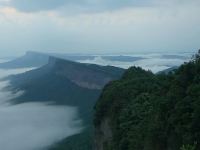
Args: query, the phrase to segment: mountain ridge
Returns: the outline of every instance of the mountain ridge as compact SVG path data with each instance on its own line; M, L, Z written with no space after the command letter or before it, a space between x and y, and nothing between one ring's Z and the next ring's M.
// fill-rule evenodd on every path
M95 89L99 89L103 88L104 85L113 79L114 79L118 78L118 74L122 74L124 71L124 69L119 68L111 66L101 66L93 64L84 64L67 60L62 59L51 56L50 56L47 64L41 67L19 75L14 75L9 78L14 80L15 77L19 78L15 81L19 83L24 83L19 79L26 78L28 80L34 80L31 78L37 78L43 75L52 72L50 73L55 73L59 76L65 77L79 86L84 88ZM100 79L106 77L104 80L100 80Z
M39 67L47 63L48 61L48 56L46 54L37 52L29 51L25 53L25 55L10 61L2 63L0 63L0 68L5 69L9 69L22 68L35 67Z
M49 103L52 105L64 105L76 107L78 108L78 113L80 118L83 122L85 129L82 133L73 136L63 140L62 145L64 144L67 147L73 148L74 143L80 145L84 144L89 146L81 146L84 147L92 147L92 139L88 139L93 137L92 124L93 112L93 108L95 103L99 96L104 85L109 82L114 80L119 79L125 70L120 68L109 66L102 66L90 64L83 64L79 63L54 57L49 57L48 63L43 66L27 72L21 74L9 76L10 77L6 78L10 80L10 88L14 91L25 91L22 95L16 98L11 100L11 104L17 104L31 102L40 102ZM59 143L52 146L57 148L58 150L61 144ZM75 138L78 141L74 141Z

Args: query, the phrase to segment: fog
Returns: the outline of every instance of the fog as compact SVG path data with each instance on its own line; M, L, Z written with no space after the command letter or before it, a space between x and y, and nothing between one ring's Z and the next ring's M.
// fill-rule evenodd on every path
M100 56L96 56L92 61L91 59L85 60L81 60L78 62L85 63L89 63L101 65L109 65L119 67L126 69L132 66L137 66L141 67L146 70L150 70L155 73L175 66L179 66L185 62L189 61L191 59L192 53L184 53L180 54L177 54L169 55L169 58L165 58L164 56L166 55L162 54L142 54L132 55L128 55L126 56L141 57L142 59L135 61L126 62L118 61L113 61L104 59ZM125 56L124 54L123 56ZM171 59L170 57L171 55Z
M10 60L0 58L0 63L6 62Z
M9 85L9 81L1 81L0 84L0 142L0 146L2 150L37 150L44 149L61 140L71 135L81 132L82 128L81 121L78 117L77 108L74 107L50 105L46 103L26 103L15 105L11 105L9 102L10 99L17 97L27 91L19 91L14 93L10 91L4 89ZM22 68L24 69L4 70L0 70L0 79L8 75L21 73L34 68Z
M15 92L7 90L6 86L11 86L9 81L4 81L0 80L0 145L2 150L43 150L67 137L81 132L82 128L83 129L81 120L78 116L78 112L77 108L73 107L51 105L47 103L25 103L16 105L12 105L8 102L13 99L21 95L27 91L19 91ZM102 65L111 65L123 68L128 68L133 65L142 67L143 69L150 70L155 73L162 70L167 69L174 66L178 66L185 62L190 60L192 54L188 53L184 53L180 54L167 55L163 54L149 54L145 55L141 54L135 55L128 55L126 56L141 57L142 59L134 61L126 62L128 61L113 61L105 58L100 55L96 55L95 59L81 60L78 62L86 63L90 63ZM0 69L0 79L10 75L22 73L36 68L22 68L20 69L12 69L6 70Z
M29 71L34 69L36 68L21 68L17 69L0 69L0 79L10 75L14 75L26 72L27 71Z

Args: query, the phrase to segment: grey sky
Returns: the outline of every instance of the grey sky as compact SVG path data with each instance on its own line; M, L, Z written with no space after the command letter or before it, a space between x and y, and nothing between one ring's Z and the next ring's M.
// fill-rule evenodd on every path
M10 5L21 11L30 12L42 11L49 10L57 9L58 8L63 7L67 8L68 6L72 7L76 7L77 6L81 9L82 7L82 10L95 11L101 11L117 9L129 6L146 6L150 4L154 1L150 0L107 0L9 0L11 1L7 4Z
M150 52L154 52L158 51L162 52L187 51L194 51L200 48L200 16L200 0L168 0L164 1L154 0L73 0L0 0L0 48L1 56L5 55L16 54L20 55L28 50L32 50L44 52L49 51L47 52L96 53L116 53L123 52L127 53Z

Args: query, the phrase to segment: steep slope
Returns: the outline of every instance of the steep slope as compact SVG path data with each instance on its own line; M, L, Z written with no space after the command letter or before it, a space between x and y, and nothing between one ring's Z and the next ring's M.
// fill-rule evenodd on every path
M36 101L41 102L50 101L57 104L63 104L68 105L77 106L84 110L89 110L86 107L92 108L92 106L98 97L99 93L106 83L112 80L118 79L120 77L124 70L119 68L113 67L108 66L104 67L96 65L84 64L58 59L54 57L50 57L47 65L31 71L22 74L9 77L11 81L11 84L14 89L18 89L26 91L23 95L14 100L15 103L20 103L30 101Z
M25 55L10 61L2 63L0 63L0 68L3 69L13 69L18 68L35 67L40 67L48 63L48 60L50 56L53 57L60 58L62 59L74 61L88 59L94 59L95 56L80 55L76 54L68 54L50 53L43 53L31 51L27 51Z
M126 71L126 72L120 80L112 82L105 87L95 107L95 121L94 119L95 127L95 149L98 150L178 150L182 149L187 150L200 150L200 118L199 114L200 110L200 51L189 63L184 64L171 74L159 74L155 75L150 72L147 72L139 68L133 67Z
M22 74L11 76L9 77L11 85L12 91L19 90L25 91L25 93L19 97L11 101L12 103L37 102L47 102L51 104L58 105L66 105L78 107L79 115L83 122L85 129L81 134L75 135L66 139L60 143L56 144L53 148L59 150L63 147L71 148L72 150L76 150L77 145L80 145L84 150L92 147L92 124L93 108L95 103L99 96L104 85L113 80L119 79L125 70L119 68L108 66L104 66L104 67L96 65L84 64L78 63L56 58L54 57L49 57L49 62L45 65L39 68Z
M49 56L45 54L36 52L30 52L32 51L28 52L25 55L10 61L2 63L0 63L0 68L7 69L23 68L30 67L39 67L46 64L47 62L48 64L48 60Z

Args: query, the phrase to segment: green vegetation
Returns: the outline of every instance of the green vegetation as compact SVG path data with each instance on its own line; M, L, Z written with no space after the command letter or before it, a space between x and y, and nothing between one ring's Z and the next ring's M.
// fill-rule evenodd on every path
M168 74L159 74L155 75L148 71L145 71L140 68L133 67L129 69L120 80L112 82L105 87L95 107L96 112L94 122L96 130L101 130L100 126L105 119L109 119L112 132L112 139L104 142L104 150L170 150L196 150L200 149L200 73L200 50L199 53L188 63L183 64L180 68ZM197 143L194 145L194 141Z
M82 133L75 135L72 136L67 138L60 142L50 147L49 150L92 150L92 145L93 145L92 141L93 137L93 133L88 127L88 129L83 131Z
M196 143L192 145L186 144L188 145L183 145L180 150L195 150L196 148Z

